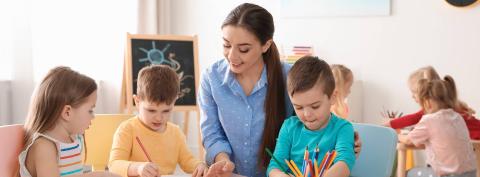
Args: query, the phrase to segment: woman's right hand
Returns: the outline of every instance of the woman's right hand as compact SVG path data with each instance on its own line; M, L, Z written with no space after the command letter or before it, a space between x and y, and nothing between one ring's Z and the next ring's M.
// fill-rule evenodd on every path
M146 163L139 164L139 166L137 168L137 172L138 176L143 177L155 177L160 176L158 172L159 167L158 166L157 164L150 162L144 162Z
M235 167L235 164L229 160L220 160L222 161L218 161L210 166L206 175L204 176L209 177L228 177L232 176L233 171Z

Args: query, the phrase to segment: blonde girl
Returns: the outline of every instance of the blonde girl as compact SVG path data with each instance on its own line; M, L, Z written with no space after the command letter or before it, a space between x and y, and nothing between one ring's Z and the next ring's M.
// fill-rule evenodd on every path
M474 117L475 111L466 104L457 98L457 94L455 91L455 95L450 95L455 98L454 110L462 116L465 121L467 125L471 139L480 139L480 121ZM419 104L418 91L419 80L428 80L426 81L440 80L440 77L436 71L432 66L427 66L418 69L412 73L409 77L408 82L408 86L411 92L413 99ZM395 129L400 129L405 127L414 125L418 123L424 114L424 110L419 110L418 112L410 114L405 115L388 121L385 125L391 127Z
M400 134L399 140L407 144L412 143L417 146L425 146L427 157L427 163L431 165L437 176L462 177L474 177L476 174L476 162L472 144L470 142L469 133L465 122L460 114L455 111L458 104L456 87L453 78L449 76L445 76L443 80L438 79L434 80L421 79L418 83L416 92L418 101L425 113L420 121L410 133L406 137Z
M95 177L118 176L108 172L103 172L83 173L83 166L81 153L85 146L83 135L84 131L90 126L91 121L94 117L94 109L97 97L97 86L94 80L67 67L56 67L49 71L47 75L36 89L31 101L28 115L24 126L25 132L25 145L23 150L19 156L20 169L19 174L22 177L61 177L59 176Z
M347 104L346 99L350 93L351 88L354 79L352 71L348 68L343 65L339 64L335 64L331 65L331 67L332 72L335 79L335 88L334 93L336 97L334 101L334 105L331 106L331 112L338 116L342 118L347 119L349 115L349 109Z

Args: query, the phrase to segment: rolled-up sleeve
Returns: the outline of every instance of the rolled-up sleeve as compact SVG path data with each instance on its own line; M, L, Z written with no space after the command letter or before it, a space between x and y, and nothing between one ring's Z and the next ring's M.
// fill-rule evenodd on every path
M203 72L200 85L198 101L200 107L201 113L200 125L201 127L203 142L203 144L206 150L206 160L208 164L213 164L215 156L219 153L224 152L231 156L232 152L232 149L221 124L219 118L217 105L212 95L212 90L208 74L208 70Z
M413 130L409 132L407 136L410 140L415 146L419 146L424 144L428 141L429 137L428 127L428 123L427 119L423 119L425 120L421 120L417 125L416 124Z

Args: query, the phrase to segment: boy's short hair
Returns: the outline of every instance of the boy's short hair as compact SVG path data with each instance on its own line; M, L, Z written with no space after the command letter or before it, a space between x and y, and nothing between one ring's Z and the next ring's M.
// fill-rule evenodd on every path
M137 97L142 100L148 101L154 103L162 103L171 104L175 101L178 96L180 89L180 84L178 76L174 70L167 66L163 65L151 65L141 69L138 75L137 82Z
M333 74L328 63L323 60L313 56L304 56L295 62L288 74L287 81L287 89L290 96L292 96L297 92L303 92L308 90L312 88L317 84L321 84L323 88L323 92L330 98L335 88L335 82Z

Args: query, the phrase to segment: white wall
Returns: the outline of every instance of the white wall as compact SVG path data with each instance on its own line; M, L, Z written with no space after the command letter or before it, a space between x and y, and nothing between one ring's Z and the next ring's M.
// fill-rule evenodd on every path
M480 73L480 5L463 9L450 6L443 1L433 0L392 0L392 12L390 16L350 17L326 17L302 19L281 19L279 1L251 1L264 7L274 15L276 29L275 40L279 45L304 44L313 44L317 55L325 59L330 63L341 63L346 65L354 71L356 79L362 81L363 89L363 122L379 123L384 120L378 115L383 106L390 109L396 109L407 113L415 111L420 108L411 98L406 82L408 75L417 68L427 65L433 65L441 75L450 74L456 79L460 97L475 109L480 110L480 83L478 77ZM193 0L174 0L172 4L172 32L176 34L199 34L200 65L202 70L215 61L222 58L222 43L220 26L229 11L243 1Z

